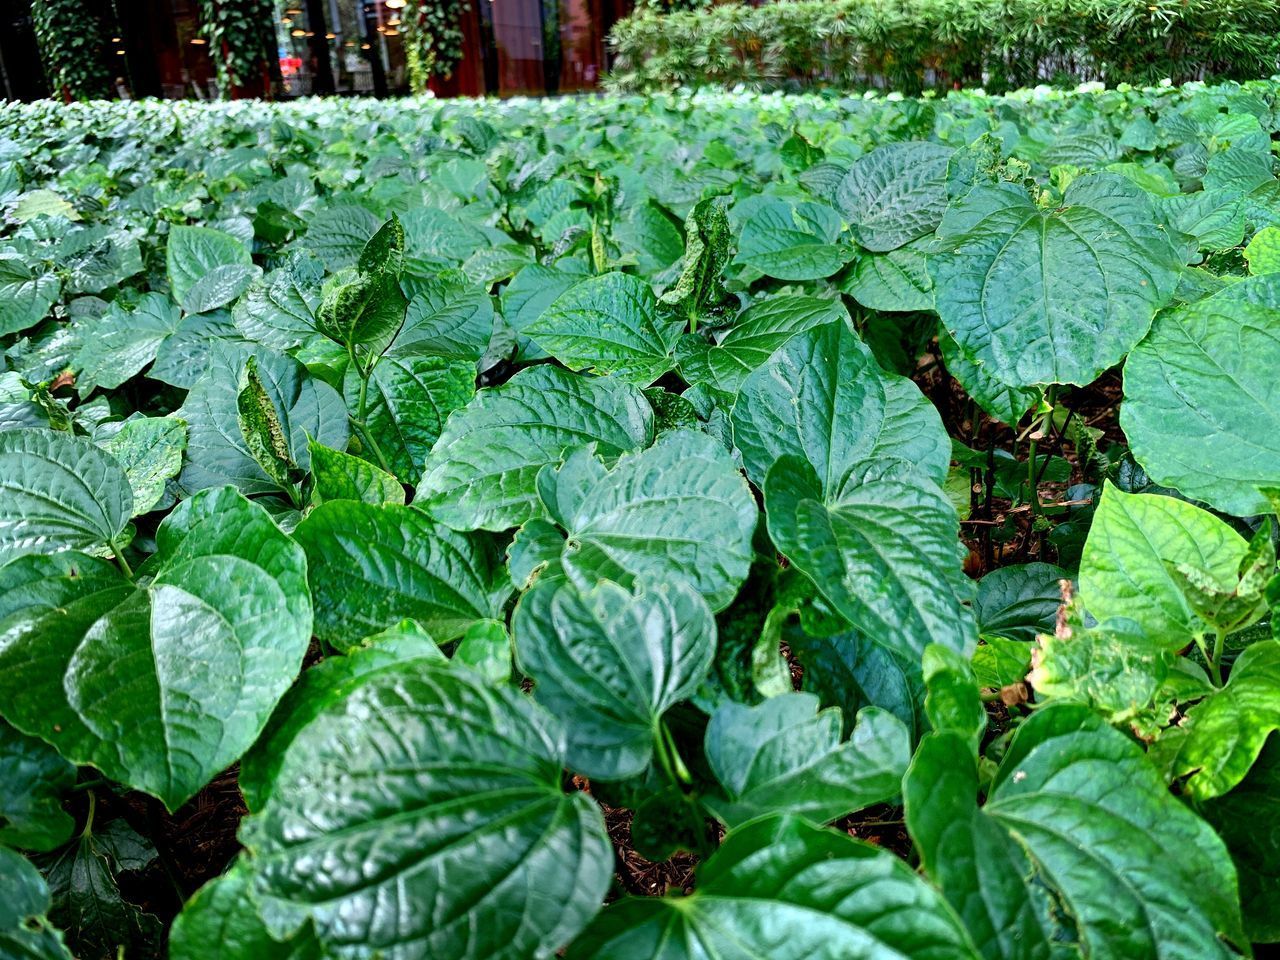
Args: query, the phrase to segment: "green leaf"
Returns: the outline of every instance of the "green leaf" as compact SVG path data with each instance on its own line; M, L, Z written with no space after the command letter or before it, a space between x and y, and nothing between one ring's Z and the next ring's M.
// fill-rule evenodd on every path
M675 366L671 355L684 324L661 314L657 300L646 282L626 274L614 272L583 280L567 290L535 321L524 328L523 332L551 355L573 370L591 369L599 373L609 373L644 387Z
M336 449L345 448L348 435L347 410L335 389L309 375L302 363L266 348L226 344L214 347L208 371L191 390L177 415L188 423L187 461L178 481L187 492L230 483L247 494L277 493L283 486L267 474L252 453L238 424L241 376L251 358L255 361L261 386L279 420L288 458L303 472L309 469L308 441L312 439Z
M1031 642L1039 634L1053 632L1058 608L1063 603L1061 581L1073 579L1069 572L1055 565L1043 563L1030 563L1003 567L989 573L980 580L975 605L979 632L984 638L992 636Z
M1257 232L1245 247L1244 253L1251 275L1260 275L1280 272L1280 226L1267 226Z
M981 699L978 685L968 659L951 649L938 644L932 644L924 650L922 670L927 691L925 711L933 730L955 732L964 737L972 755L976 757L987 725L987 715Z
M68 841L76 823L62 808L62 798L76 782L76 769L47 744L36 738L27 736L0 720L0 843L31 850L45 851L53 849Z
M565 582L541 583L523 597L512 620L519 668L535 682L535 699L565 723L568 737L567 762L571 769L593 779L617 780L642 773L649 765L662 716L673 705L692 696L710 668L715 642L715 620L702 597L688 583L658 581L635 596L613 583L602 580L586 591Z
M621 457L610 472L585 448L570 456L561 468L546 467L538 479L544 505L568 535L559 561L566 574L582 587L608 578L626 587L661 583L679 577L687 579L717 612L728 606L746 576L752 554L751 543L759 512L747 484L722 445L706 435L686 430L666 433L650 449Z
M268 273L264 279L251 286L232 310L236 327L245 338L279 350L293 350L314 337L316 330L316 314L321 298L321 282L324 275L323 263L305 251L289 254L281 267Z
M969 356L944 327L939 332L939 345L947 371L979 406L992 417L1010 427L1016 426L1025 414L1039 403L1044 391L1039 387L1011 387L992 377L987 366L979 363Z
M317 506L327 501L350 500L376 505L385 503L403 505L405 501L405 491L399 480L362 459L311 441L309 445L312 482L311 502Z
M1227 684L1188 710L1182 722L1165 733L1154 747L1156 762L1169 771L1172 778L1184 779L1184 791L1196 801L1223 796L1244 780L1271 733L1280 728L1280 641L1269 640L1253 644L1242 653L1233 666Z
M352 957L420 956L498 960L549 955L575 936L597 910L608 886L614 860L600 811L585 794L562 792L563 739L550 719L517 690L493 687L468 671L416 661L371 674L302 729L288 748L274 792L262 812L244 823L242 837L253 857L258 895L271 933L287 934L310 919L326 952Z
M871 706L860 711L848 741L842 739L843 715L838 707L821 710L814 694L786 692L750 707L730 701L717 708L704 735L707 760L726 797L707 796L704 803L731 829L764 814L795 814L823 824L878 803L891 801L897 796L910 756L910 734L901 721L886 711Z
M166 483L178 474L187 442L186 425L182 420L171 417L139 417L125 421L117 432L101 442L101 447L119 463L124 472L132 492L132 515L137 516L155 509L164 497Z
M155 951L160 941L161 927L158 919L122 897L116 874L137 869L144 865L141 861L119 859L112 833L127 832L130 848L145 841L117 819L100 833L87 833L49 859L43 867L50 891L49 919L63 930L78 957L109 957L147 954Z
M1243 242L1246 226L1246 209L1243 195L1235 189L1214 189L1162 198L1158 205L1159 212L1167 218L1169 226L1194 238L1201 250L1214 251L1225 250L1239 245Z
M180 338L184 322L181 311L160 294L148 293L143 296L132 310L126 310L117 301L98 319L76 325L82 329L79 349L71 364L78 371L77 388L81 396L87 396L96 388L116 388L151 364L166 345ZM197 324L202 321L184 321Z
M21 332L34 326L46 317L61 293L61 283L55 274L38 272L19 254L0 253L0 336Z
M286 435L272 398L259 375L256 356L249 355L240 376L237 397L237 419L246 450L274 485L283 489L290 489L301 480L303 474L291 457L289 439Z
M748 476L761 486L769 469L779 458L790 456L806 459L820 477L823 490L835 491L853 472L873 462L909 463L922 477L940 484L945 480L951 456L950 442L937 412L910 380L882 371L868 348L846 322L837 322L810 329L792 338L765 363L743 381L731 414L735 444L741 453Z
M882 144L856 161L839 184L836 199L858 242L871 251L883 252L893 250L934 231L947 208L946 173L953 149L926 141Z
M373 505L351 501L330 501L313 510L298 526L293 535L308 555L308 577L316 609L315 636L341 651L349 650L365 637L407 618L417 620L439 643L459 637L476 620L501 618L510 587L491 548L480 539L457 533L418 510L397 505Z
M785 295L758 301L746 310L710 344L698 334L685 335L677 344L677 356L682 377L688 382L705 384L726 399L729 405L748 375L768 361L771 355L795 336L815 327L838 322L849 324L848 313L839 301L806 296Z
M1248 543L1228 525L1206 511L1184 501L1155 494L1127 494L1107 483L1095 514L1081 560L1080 595L1089 613L1099 620L1122 617L1137 621L1154 643L1169 651L1180 650L1207 627L1196 614L1168 565L1187 563L1223 584L1235 585Z
M853 270L840 288L868 309L893 312L922 311L932 310L934 305L932 282L928 273L925 257L926 238L882 254L867 253L859 258Z
M238 858L226 873L213 879L200 888L174 920L169 937L169 960L313 960L321 960L321 949L309 926L283 944L272 938L259 914L259 907L253 892L254 880L250 861Z
M1147 716L1158 704L1157 699L1173 665L1174 657L1160 642L1149 637L1138 622L1120 617L1113 617L1093 626L1085 627L1078 602L1069 607L1062 626L1053 633L1041 635L1033 661L1035 665L1026 678L1035 689L1038 699L1064 699L1087 704L1113 724L1128 724L1138 727L1148 726ZM1168 703L1162 718L1156 710L1155 725L1168 721Z
M408 305L403 324L388 351L389 356L405 357L434 356L474 362L484 354L493 335L495 319L492 301L485 289L439 278L429 283L420 284Z
M405 234L405 275L413 277L430 277L446 269L459 265L478 249L489 245L483 233L471 225L460 222L436 207L421 206L405 214L403 222Z
M35 428L0 431L0 564L22 554L47 554L67 550L98 550L119 539L133 512L133 497L125 472L114 458L88 440L65 433Z
M448 662L434 639L414 621L404 620L380 633L364 638L344 655L326 657L306 670L281 699L258 740L241 760L238 781L248 809L253 812L260 811L275 788L276 778L289 746L297 735L322 712L345 697L349 687L358 684L362 677L396 664L420 660L443 665Z
M771 466L764 483L767 524L776 547L813 582L831 605L869 639L912 661L933 641L963 652L971 651L977 638L974 616L967 604L974 588L961 569L964 552L958 541L958 516L945 493L925 477L895 464L873 464L848 476L841 485L825 494L813 467L799 457L783 456Z
M960 921L940 895L895 855L831 830L821 829L795 817L768 817L731 832L717 852L698 868L695 892L688 897L629 898L609 906L568 951L568 960L703 960L710 957L729 958L767 957L771 960L810 960L821 957L861 960L906 957L940 960L977 960L977 955Z
M309 219L307 231L300 244L320 258L330 273L354 265L365 245L382 224L380 218L370 210L356 203L347 202L324 208Z
M40 217L65 218L73 221L81 219L80 215L72 204L54 190L46 189L29 190L21 196L12 212L13 218L22 224Z
M0 955L17 960L73 960L61 933L45 917L50 905L49 889L44 879L33 865L13 850L0 845Z
M241 292L254 277L254 272L236 268L253 268L249 251L234 237L222 231L206 227L174 225L170 230L166 250L166 259L169 281L173 299L189 313L198 313L227 303ZM241 286L236 293L224 297L236 284Z
M1225 795L1208 801L1202 805L1204 816L1225 842L1233 857L1238 875L1245 929L1250 940L1256 943L1280 943L1280 837L1271 829L1259 829L1259 824L1273 824L1280 809L1280 740L1271 738L1242 782Z
M1182 263L1176 244L1160 226L1148 195L1129 181L1114 174L1094 174L1072 181L1059 208L1043 209L1014 184L978 185L950 206L937 231L943 252L929 258L939 316L965 353L1001 383L1023 388L1042 383L1088 384L1121 359L1146 334L1155 313L1172 295Z
M1224 846L1206 823L1175 799L1139 747L1083 706L1060 705L1041 708L1019 728L1002 763L984 809L1028 851L1044 881L1057 892L1074 922L1086 954L1097 960L1148 957L1165 960L1235 956L1222 939L1244 946L1234 871Z
M427 458L417 493L418 502L440 520L456 528L501 530L519 525L544 513L535 488L538 472L546 465L559 463L567 451L586 442L596 442L598 454L609 457L648 446L655 436L652 409L637 388L612 379L588 379L542 364L519 373L501 387L483 390L464 408L452 414Z
M203 492L178 505L156 531L157 554L148 564L149 582L137 587L101 561L75 553L23 557L0 569L0 703L7 720L23 732L46 739L71 761L96 766L110 778L159 797L173 811L249 748L296 674L312 632L304 555L261 509L228 487Z
M385 357L376 364L365 387L356 369L348 368L343 386L347 407L355 416L360 408L360 397L364 396L364 424L393 473L404 483L413 484L419 479L430 451L439 438L449 414L466 406L475 393L475 368L473 362L432 357ZM364 448L360 455L376 462L376 453Z
M962 732L942 731L924 737L903 782L906 822L924 870L958 912L983 957L989 960L1049 960L1054 954L1050 945L1057 938L1048 893L1036 880L1037 869L1022 846L1004 826L976 806L979 786L977 759Z
M783 200L773 200L756 207L743 226L739 237L737 260L767 276L792 281L820 279L835 273L854 257L854 248L837 243L840 231L840 219L835 210L824 204L806 202L795 205Z
M685 249L680 273L676 281L660 296L660 301L675 308L678 312L692 320L717 318L736 305L736 301L725 288L722 275L731 258L732 235L726 211L726 203L722 197L710 197L697 201L685 219Z
M1280 274L1242 282L1200 302L1166 312L1158 318L1149 335L1133 350L1124 370L1125 399L1119 418L1135 457L1155 481L1232 514L1246 516L1267 511L1266 502L1255 488L1280 484L1280 389L1271 373L1280 359Z
M466 631L453 652L451 662L464 665L491 683L498 685L510 683L512 678L512 640L504 624L496 619L475 622Z

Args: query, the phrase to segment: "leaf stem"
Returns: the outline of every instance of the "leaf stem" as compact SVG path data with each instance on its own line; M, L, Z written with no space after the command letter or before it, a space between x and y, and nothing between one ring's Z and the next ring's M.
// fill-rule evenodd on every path
M134 576L134 572L125 558L123 551L114 538L108 541L108 542L119 565L127 578L132 580Z
M88 794L88 810L85 824L80 834L81 839L88 837L90 834L96 811L96 796L91 790Z
M1212 679L1216 686L1220 687L1224 685L1222 673L1222 661L1225 638L1225 631L1221 629L1216 629L1212 653L1208 659Z

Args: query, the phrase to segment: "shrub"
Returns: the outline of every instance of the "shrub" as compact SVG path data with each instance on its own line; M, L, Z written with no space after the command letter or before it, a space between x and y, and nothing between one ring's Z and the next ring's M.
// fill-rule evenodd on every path
M1275 71L1280 53L1280 0L849 0L800 0L753 7L736 3L657 16L649 6L616 26L609 40L617 58L606 84L617 91L647 91L685 86L746 84L756 88L837 87L889 87L907 92L979 84L999 90L1050 80L1101 80L1151 83L1167 77L1175 80L1259 77Z

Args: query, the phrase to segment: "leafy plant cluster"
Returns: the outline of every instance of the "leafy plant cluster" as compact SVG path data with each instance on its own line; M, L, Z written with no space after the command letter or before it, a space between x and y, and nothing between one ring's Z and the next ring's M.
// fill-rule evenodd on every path
M54 97L61 99L64 94L75 99L107 98L113 94L112 76L107 65L107 7L96 0L41 0L30 5L33 25L40 51L41 64Z
M1156 84L1160 79L1245 79L1275 74L1280 56L1280 7L1275 0L898 0L789 0L757 5L730 3L673 10L664 15L649 4L615 26L609 39L617 58L606 82L615 92L659 91L681 86L738 85L767 89L887 87L909 93L968 84L1000 91L1058 79Z
M464 10L459 0L410 0L401 12L402 24L401 30L411 86L415 93L425 93L433 76L449 77L462 56L464 37L461 25Z
M270 0L199 0L200 32L209 44L210 55L215 65L221 94L225 97L236 87L251 87L264 75L267 63L273 54L269 47L272 40L271 26L274 20L274 3Z
M1278 85L1257 83L928 100L741 94L496 102L113 103L10 106L0 124L0 951L32 958L150 957L197 958L704 958L1228 958L1277 939L1280 677L1275 519L1280 502L1280 209ZM239 845L192 873L164 825L214 807L236 818ZM636 857L685 869L665 892L627 880Z

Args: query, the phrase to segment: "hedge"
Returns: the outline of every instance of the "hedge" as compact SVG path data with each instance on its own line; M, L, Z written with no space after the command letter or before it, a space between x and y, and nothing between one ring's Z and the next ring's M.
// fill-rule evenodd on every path
M1097 80L1146 84L1170 80L1259 78L1280 70L1280 0L798 0L755 7L734 3L659 15L646 8L616 25L609 39L616 58L606 84L616 91L653 91L680 86L746 85L767 90L827 86L839 88L880 87L914 94L925 89L981 85L996 91L1043 82Z

